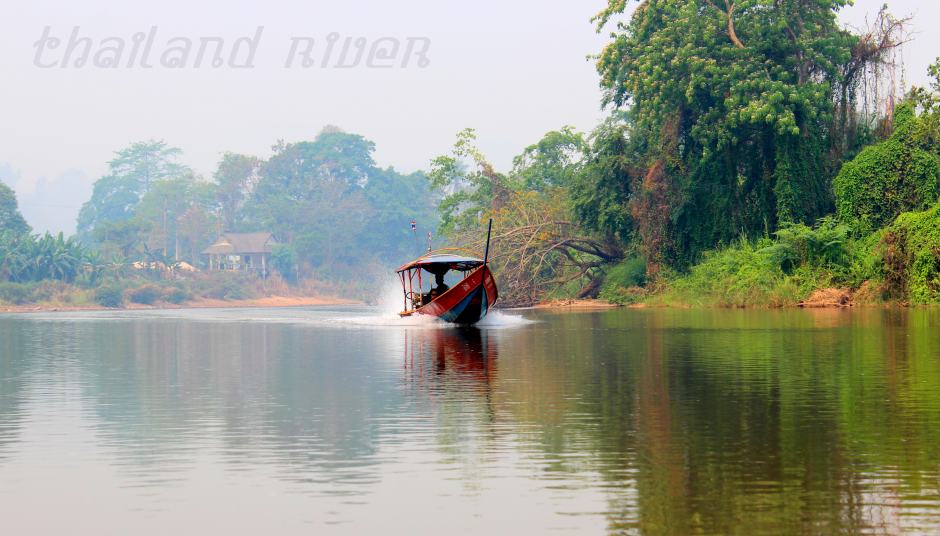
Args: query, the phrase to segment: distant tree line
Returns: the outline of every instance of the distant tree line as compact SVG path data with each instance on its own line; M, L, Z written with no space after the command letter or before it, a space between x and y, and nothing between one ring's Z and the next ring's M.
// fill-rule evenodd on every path
M183 260L197 266L204 265L200 252L222 232L272 231L280 244L274 253L273 266L290 281L315 276L323 279L355 277L375 268L399 262L416 253L409 223L414 218L424 230L437 228L436 199L423 173L402 174L391 168L380 169L373 160L374 144L362 137L330 126L312 140L293 143L279 142L268 159L231 153L224 154L210 180L199 176L180 162L181 151L160 141L139 142L117 152L109 167L109 172L95 183L91 199L82 206L78 221L78 238L116 263L137 260L171 262Z

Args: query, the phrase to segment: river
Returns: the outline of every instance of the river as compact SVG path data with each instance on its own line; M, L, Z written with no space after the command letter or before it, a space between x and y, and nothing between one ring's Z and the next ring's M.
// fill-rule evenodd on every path
M597 312L515 311L493 314L480 329L454 329L418 319L401 320L366 307L108 312L0 315L0 526L5 534L310 534L456 534L732 534L939 533L940 527L940 310L609 310Z

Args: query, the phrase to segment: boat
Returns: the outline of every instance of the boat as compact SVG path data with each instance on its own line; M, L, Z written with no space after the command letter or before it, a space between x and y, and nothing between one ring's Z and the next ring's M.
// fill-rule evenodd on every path
M492 226L492 219L488 229L485 253L482 259L466 254L465 250L451 248L432 251L396 269L401 283L404 297L404 310L398 315L406 317L418 314L432 316L451 323L463 325L472 325L483 319L498 299L498 292L494 276L488 266L489 243ZM450 272L461 273L462 279L451 287L443 285L445 275ZM425 292L425 282L428 288Z

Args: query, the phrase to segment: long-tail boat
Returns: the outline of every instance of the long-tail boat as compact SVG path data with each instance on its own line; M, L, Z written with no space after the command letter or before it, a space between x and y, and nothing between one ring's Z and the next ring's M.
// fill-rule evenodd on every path
M452 323L466 325L475 324L485 317L499 297L494 277L488 266L489 243L492 226L492 219L489 223L484 259L462 254L465 250L453 249L444 249L432 251L396 269L401 283L404 296L404 309L399 315L403 317L419 314L433 316ZM445 275L452 271L462 274L462 279L450 288L444 282ZM425 282L428 288L425 292Z

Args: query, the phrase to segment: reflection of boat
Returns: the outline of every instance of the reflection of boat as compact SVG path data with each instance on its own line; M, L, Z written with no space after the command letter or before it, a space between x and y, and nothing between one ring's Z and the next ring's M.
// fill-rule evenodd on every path
M493 275L487 266L489 243L489 231L484 259L457 254L460 250L440 250L429 253L402 266L397 269L404 295L404 309L399 315L404 316L419 314L434 316L446 321L459 324L473 324L483 319L498 298L498 293ZM451 271L462 273L462 280L438 293L437 289L442 287L445 274ZM424 272L434 275L438 287L431 286L426 294L424 290Z
M495 339L485 330L480 330L474 327L463 327L454 329L440 329L418 330L405 333L405 347L404 354L406 365L412 368L422 368L437 375L453 373L452 379L471 378L488 384L495 371L495 366L498 356L498 350Z

